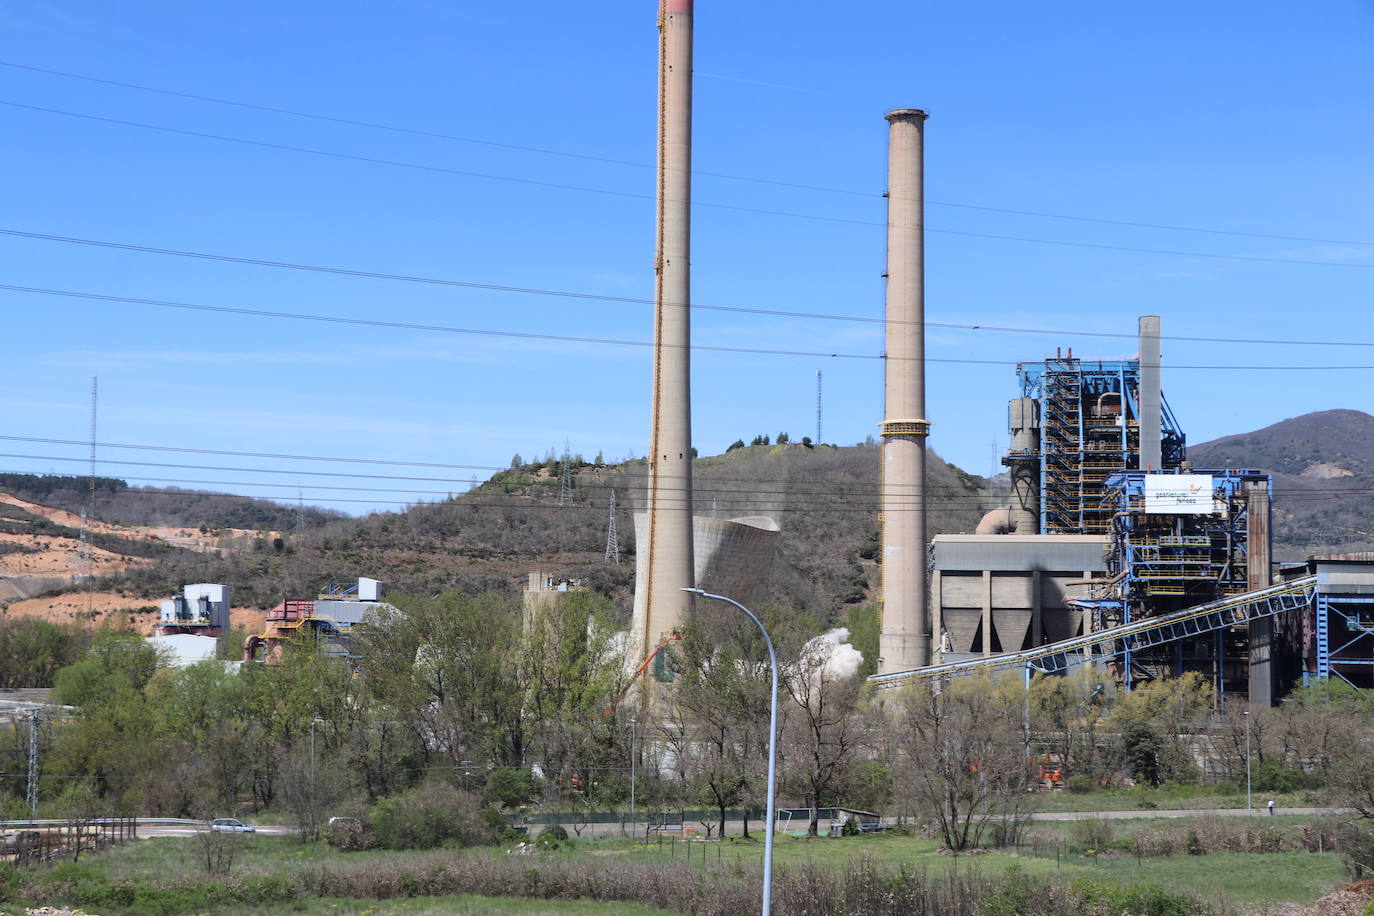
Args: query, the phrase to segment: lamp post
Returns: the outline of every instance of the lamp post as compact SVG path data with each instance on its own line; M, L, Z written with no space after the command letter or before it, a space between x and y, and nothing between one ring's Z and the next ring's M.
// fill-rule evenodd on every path
M1242 713L1244 718L1246 731L1246 783L1247 805L1247 813L1253 815L1251 776L1251 739L1250 712L1247 710Z
M312 794L315 790L314 783L317 777L317 770L315 744L315 726L323 721L320 717L316 716L310 720L310 773L312 785L311 788Z
M631 838L637 834L637 830L634 826L634 816L636 804L636 775L635 722L631 718L630 725L630 761L631 775L630 800Z
M761 913L765 916L771 914L772 864L774 837L776 773L776 750L778 695L778 668L775 650L767 630L758 618L743 605L725 596L710 594L696 588L686 588L682 590L702 597L725 602L739 609L753 621L763 637L769 653L771 674L770 720L768 735L769 739L765 841Z

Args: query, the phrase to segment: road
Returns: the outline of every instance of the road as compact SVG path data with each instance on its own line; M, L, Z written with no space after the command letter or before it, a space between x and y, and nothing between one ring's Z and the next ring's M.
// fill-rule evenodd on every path
M1066 821L1088 819L1182 818L1194 818L1218 816L1267 816L1264 805L1257 804L1251 811L1245 808L1217 809L1180 809L1176 810L1156 809L1082 812L1039 812L1031 815L1031 820L1046 821ZM1275 808L1275 813L1279 815L1322 815L1348 813L1351 809L1312 807Z
M1069 821L1093 819L1131 819L1227 817L1267 817L1266 810L1262 804L1249 811L1245 808L1201 809L1155 809L1033 813L1029 816L1032 821ZM1350 809L1313 807L1276 808L1276 815L1309 816L1348 813ZM623 835L619 823L586 824L579 836L586 837L617 836ZM778 829L790 832L805 828L805 821L794 819L789 823L779 821ZM740 820L729 818L726 822L727 835L739 836L743 826ZM688 821L684 826L692 831L691 835L699 837L706 835L704 825L696 821ZM633 825L626 824L626 835L645 836L643 822ZM762 820L750 820L750 833L761 838L763 834ZM578 836L570 820L563 823L570 836ZM528 828L531 836L536 836L543 826L531 824ZM822 819L819 832L827 834L830 822ZM676 829L662 832L663 837L682 836ZM652 839L660 835L656 830L648 835Z
M145 839L160 837L191 837L200 832L203 828L189 824L164 824L140 822L138 826L138 838ZM256 835L288 835L296 833L296 828L288 826L260 825L256 827Z

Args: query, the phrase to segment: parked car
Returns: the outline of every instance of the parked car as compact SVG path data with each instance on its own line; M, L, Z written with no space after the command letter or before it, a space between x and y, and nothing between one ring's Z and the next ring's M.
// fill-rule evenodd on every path
M238 833L256 833L256 827L246 824L239 820L234 818L218 818L211 821L210 828L213 832Z

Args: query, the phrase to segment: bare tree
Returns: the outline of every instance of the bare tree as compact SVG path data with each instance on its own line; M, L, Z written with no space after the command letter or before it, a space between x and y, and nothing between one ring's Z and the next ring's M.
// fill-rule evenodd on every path
M78 861L84 851L98 847L101 836L99 823L101 816L107 809L97 790L87 781L80 781L66 799L66 815L64 822L66 844L74 863Z
M208 818L196 834L196 843L197 855L207 874L211 876L225 876L229 874L240 847L241 839L239 834L232 832L221 832L213 829Z
M946 684L938 692L925 680L906 688L888 717L896 737L898 787L916 810L935 819L946 847L956 853L977 845L990 822L999 821L1014 831L1024 817L1031 768L1026 758L1022 728L1025 696L1015 677L999 680L965 677Z
M805 799L809 811L808 836L817 836L818 810L823 799L840 789L847 779L864 736L862 722L857 714L860 686L856 667L852 672L835 665L837 644L823 636L807 642L787 671L787 690L792 700L788 725L785 731L787 753L785 771L791 782Z
M282 789L285 803L295 818L301 840L309 841L318 839L321 835L325 824L327 806L331 797L328 768L319 758L317 749L298 747L283 764Z

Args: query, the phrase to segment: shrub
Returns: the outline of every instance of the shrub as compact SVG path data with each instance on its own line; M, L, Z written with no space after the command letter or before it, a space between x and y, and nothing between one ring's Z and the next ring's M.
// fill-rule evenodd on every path
M1284 793L1296 792L1302 789L1317 787L1321 782L1320 777L1286 765L1282 761L1270 758L1256 767L1253 773L1253 789L1259 792Z
M557 824L551 824L540 831L535 840L535 845L542 849L557 849L559 845L568 841L568 835L566 829Z
M1308 848L1308 841L1287 834L1281 829L1268 823L1257 825L1252 821L1237 823L1224 819L1212 819L1170 824L1140 831L1131 844L1131 852L1142 857L1167 857L1183 851L1192 856L1221 852L1276 852L1292 849ZM1317 845L1314 838L1309 847L1315 852ZM1329 836L1325 841L1326 848L1330 848Z
M486 783L486 795L492 801L506 808L515 808L530 801L536 795L537 787L534 775L530 770L510 767L496 767L488 773Z
M1119 886L1088 878L1079 878L1072 883L1071 889L1080 907L1100 908L1111 913L1125 913L1137 916L1189 916L1206 910L1201 907L1197 899L1189 895L1172 892L1153 884L1136 884Z
M375 841L370 831L359 819L346 817L334 818L326 827L323 833L324 838L329 845L342 851L359 851L373 848Z
M1086 794L1096 791L1099 787L1097 782L1093 777L1088 774L1082 773L1074 773L1068 777L1066 784L1066 788L1070 793L1077 794Z
M1112 847L1115 842L1115 831L1110 821L1100 818L1093 818L1075 821L1072 828L1072 835L1077 845L1085 849L1102 850Z
M460 845L481 845L491 842L492 834L482 823L480 802L471 794L462 792L445 783L432 782L381 801L373 808L368 825L377 846L388 849L414 849L433 848L449 843Z

